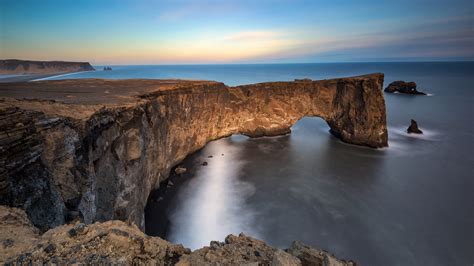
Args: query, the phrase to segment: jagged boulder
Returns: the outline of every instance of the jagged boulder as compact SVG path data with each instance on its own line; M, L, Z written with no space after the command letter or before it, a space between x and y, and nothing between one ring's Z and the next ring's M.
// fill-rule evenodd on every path
M426 95L426 93L417 90L417 85L415 82L395 81L394 81L387 86L384 91L390 93L395 93L395 92L407 94L422 95Z
M424 133L419 129L416 121L412 119L411 118L411 123L409 127L407 129L407 133L422 134Z
M341 260L323 250L313 248L302 243L298 241L294 241L291 246L288 250L288 254L289 253L296 257L301 261L301 265L308 266L356 266L356 262L350 261Z

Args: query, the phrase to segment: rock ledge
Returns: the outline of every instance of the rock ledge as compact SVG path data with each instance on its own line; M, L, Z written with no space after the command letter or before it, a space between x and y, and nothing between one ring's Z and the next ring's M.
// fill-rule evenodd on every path
M296 241L287 252L270 246L264 242L242 234L238 236L230 235L226 237L225 242L212 241L208 247L204 247L193 252L181 245L176 245L157 237L151 237L144 234L136 226L127 224L121 221L111 221L86 225L77 222L73 224L64 225L48 231L42 235L25 219L26 215L22 210L0 206L0 242L9 244L0 246L0 262L8 264L32 265L45 264L57 264L61 265L72 264L128 265L133 264L144 265L243 265L318 265L333 266L355 265L355 263L340 260L324 251L312 248ZM15 233L13 241L13 235L7 236L8 232Z

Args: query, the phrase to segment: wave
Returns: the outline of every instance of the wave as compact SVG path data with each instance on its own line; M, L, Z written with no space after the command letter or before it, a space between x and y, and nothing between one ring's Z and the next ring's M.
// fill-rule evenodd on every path
M389 136L389 140L392 139L413 138L426 140L433 141L439 140L439 137L442 135L437 131L434 130L423 128L420 129L423 131L423 134L410 134L405 131L409 127L404 127L398 126L400 127L389 127L388 130Z
M40 81L54 79L60 77L66 76L73 75L81 73L93 72L95 71L78 71L80 72L75 72L62 74L51 76L46 77L37 79L31 80L32 82L36 81Z

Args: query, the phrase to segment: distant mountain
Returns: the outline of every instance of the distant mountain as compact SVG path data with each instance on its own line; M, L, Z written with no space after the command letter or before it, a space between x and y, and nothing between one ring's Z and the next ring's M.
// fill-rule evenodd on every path
M95 69L87 62L77 62L55 61L35 61L25 60L9 59L7 60L0 60L0 74L50 74L63 73L85 71L94 71Z

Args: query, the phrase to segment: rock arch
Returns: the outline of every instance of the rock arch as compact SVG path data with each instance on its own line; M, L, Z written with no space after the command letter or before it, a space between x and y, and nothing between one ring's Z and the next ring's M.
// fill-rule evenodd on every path
M172 89L156 89L156 85L163 85L165 81L133 80L115 81L93 80L50 82L17 85L26 91L37 86L48 86L61 89L88 86L115 88L122 93L127 93L140 86L152 88L135 96L126 98L127 102L114 101L103 108L87 103L90 99L72 103L64 102L36 103L13 100L0 106L1 158L0 203L25 208L32 221L41 228L49 228L64 222L66 218L81 216L87 223L116 219L132 222L144 228L144 210L149 193L168 177L170 169L190 154L203 147L209 141L239 133L253 137L279 135L290 132L290 127L301 118L307 116L318 116L325 120L331 128L331 132L345 142L377 148L387 146L387 135L385 105L382 90L384 74L372 74L365 76L316 81L272 82L232 87L216 82L176 82ZM73 111L82 109L82 114Z

